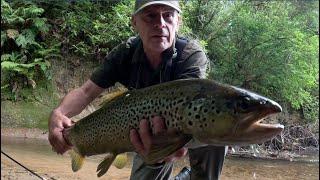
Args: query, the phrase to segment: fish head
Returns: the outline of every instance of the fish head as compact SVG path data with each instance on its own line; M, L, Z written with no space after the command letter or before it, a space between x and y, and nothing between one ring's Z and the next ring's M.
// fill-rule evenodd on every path
M232 143L236 145L261 143L268 140L281 133L285 126L278 124L266 124L261 121L266 117L272 114L279 113L282 111L282 107L276 102L270 99L252 92L240 88L234 87L230 87L235 90L235 95L231 101L225 107L229 109L234 111L228 113L233 113L233 117L235 123L233 127L232 133L222 138L222 141L226 141Z
M224 85L218 85L206 92L206 96L201 96L193 101L194 106L203 107L198 113L200 116L199 120L196 119L193 124L197 124L197 126L191 127L190 130L196 139L205 144L222 145L244 145L261 143L281 133L284 127L278 124L265 124L261 123L262 119L271 114L282 112L281 106L277 102L247 90L232 86Z

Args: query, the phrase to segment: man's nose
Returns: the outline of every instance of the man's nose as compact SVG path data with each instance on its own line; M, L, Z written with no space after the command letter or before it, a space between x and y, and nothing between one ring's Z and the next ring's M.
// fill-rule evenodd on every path
M162 15L159 15L157 19L156 18L155 27L158 28L164 28L165 27L165 23L166 23Z

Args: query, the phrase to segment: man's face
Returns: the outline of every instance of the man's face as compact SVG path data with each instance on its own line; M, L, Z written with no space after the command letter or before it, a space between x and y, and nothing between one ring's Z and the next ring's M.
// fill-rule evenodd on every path
M133 27L137 30L142 40L143 44L145 50L160 53L172 46L173 40L174 40L176 31L178 30L180 18L177 11L169 6L161 5L152 5L147 7L137 14L132 17L132 23Z

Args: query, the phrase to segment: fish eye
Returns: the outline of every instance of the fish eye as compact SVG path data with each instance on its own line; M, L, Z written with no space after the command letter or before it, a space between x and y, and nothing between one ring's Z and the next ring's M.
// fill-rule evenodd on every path
M237 104L238 109L242 111L247 111L250 106L249 102L250 104L250 98L248 97L243 97L245 98L241 98L241 99Z

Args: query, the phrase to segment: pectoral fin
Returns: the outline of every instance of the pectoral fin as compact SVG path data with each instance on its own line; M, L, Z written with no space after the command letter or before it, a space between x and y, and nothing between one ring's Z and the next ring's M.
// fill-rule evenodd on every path
M154 164L168 156L175 152L181 148L187 143L191 140L192 136L180 133L174 130L170 130L163 133L161 133L152 137L152 144L149 152L147 156L144 157L144 161L148 164Z
M72 149L69 154L70 154L72 161L71 159L72 163L72 168L73 172L76 172L77 171L82 167L84 159L84 156L81 155L74 150Z
M114 160L116 156L115 155L110 153L110 154L107 155L102 162L98 165L97 170L98 173L97 176L100 177L105 174L108 170L110 166Z

